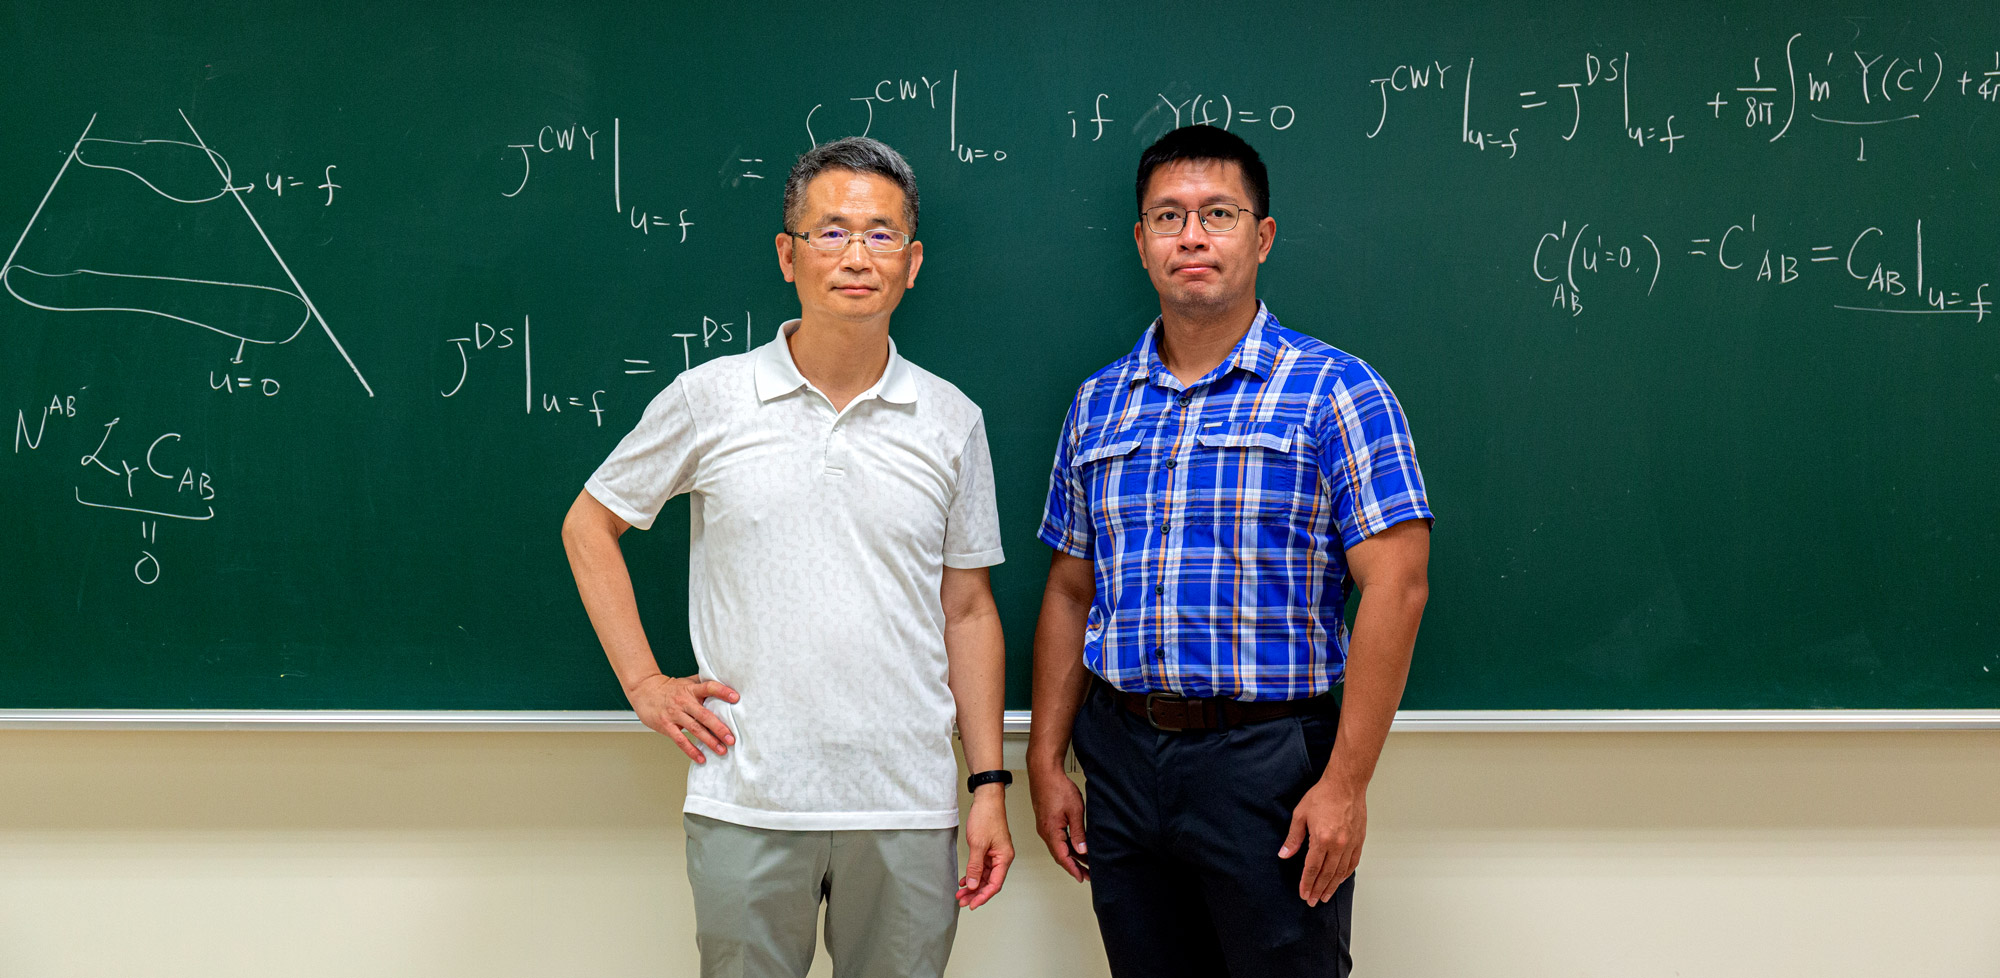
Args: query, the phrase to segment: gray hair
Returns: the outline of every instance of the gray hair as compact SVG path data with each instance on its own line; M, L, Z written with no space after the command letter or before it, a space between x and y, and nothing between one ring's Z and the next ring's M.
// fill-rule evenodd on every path
M823 172L839 170L883 176L896 184L904 195L904 214L910 234L916 234L919 197L914 175L907 161L896 151L880 141L866 137L847 137L817 146L799 158L791 170L785 185L783 204L786 230L799 231L795 226L803 217L807 186Z

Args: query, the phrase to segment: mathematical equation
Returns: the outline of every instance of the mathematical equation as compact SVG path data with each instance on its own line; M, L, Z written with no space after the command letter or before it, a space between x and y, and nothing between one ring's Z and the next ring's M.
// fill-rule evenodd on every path
M983 144L975 145L962 139L958 112L960 72L954 68L947 79L941 72L935 81L927 75L918 75L914 81L906 77L879 80L862 94L846 96L845 102L863 106L866 115L858 117L850 110L843 119L826 102L817 103L805 113L804 123L808 139L812 146L846 136L869 136L873 129L879 105L884 107L881 111L921 111L934 114L939 108L941 86L944 104L946 145L953 158L961 163L1002 162L1009 158L1008 150ZM862 123L857 130L852 123L857 121Z
M523 409L527 415L590 415L593 427L602 427L612 391L608 388L553 390L537 383L534 364L534 337L532 316L523 315L519 326L497 326L475 320L469 335L448 338L444 342L455 349L458 367L449 387L439 389L440 398L450 399L459 396L476 372L512 377L517 367L505 362L518 355ZM623 357L613 369L626 378L647 376L662 372L654 357L658 357L675 374L693 368L698 349L703 360L754 349L754 317L747 309L740 318L703 315L698 330L675 331L665 335L666 356L645 349L646 357ZM664 384L656 380L643 382L637 400L649 400ZM671 368L671 353L677 345L683 361L678 369Z
M692 208L676 206L654 207L626 202L622 117L612 117L608 142L599 159L604 130L579 121L542 124L530 139L503 145L518 154L517 175L510 173L513 188L499 191L501 197L514 199L529 191L541 159L543 168L560 165L609 166L609 190L615 210L630 228L649 237L655 229L672 236L673 243L686 244L695 222L689 217ZM860 94L847 96L833 105L819 101L804 111L803 124L811 146L847 135L867 136L873 131L878 112L942 112L946 144L953 158L964 164L1007 161L1010 151L962 136L958 110L960 71L955 69L934 79L927 75L880 79ZM718 174L727 186L738 187L767 178L759 169L767 160L758 150L733 149Z
M507 148L520 152L520 179L512 191L501 191L502 198L517 198L528 189L535 172L535 159L545 158L545 166L558 162L598 163L598 141L603 129L592 130L578 121L560 125L543 124L530 142L506 144ZM613 117L608 152L610 192L616 213L622 216L629 227L649 237L653 229L663 229L663 233L677 233L674 243L687 243L689 229L695 226L688 216L690 208L665 208L659 211L625 203L623 179L622 118ZM579 146L583 155L578 158Z
M1187 91L1188 86L1176 84L1147 95L1117 95L1100 91L1088 98L1088 107L1066 109L1059 124L1061 134L1076 141L1101 142L1109 127L1127 115L1131 133L1152 139L1173 128L1189 125L1210 125L1229 130L1260 128L1273 132L1289 131L1298 122L1298 112L1291 104L1241 97L1244 93Z
M1991 281L1942 279L1926 265L1923 220L1917 219L1907 233L1871 225L1837 235L1779 238L1768 228L1760 232L1756 214L1695 235L1670 239L1676 250L1664 252L1651 234L1623 234L1586 221L1573 226L1566 221L1538 236L1530 258L1534 276L1550 293L1550 307L1575 317L1585 312L1584 289L1627 279L1629 292L1653 295L1671 254L1679 265L1716 274L1737 276L1781 288L1804 282L1837 285L1858 293L1846 302L1834 302L1833 309L1868 314L1970 316L1979 324L1992 312Z
M1868 161L1868 133L1915 125L1941 103L2000 105L2000 49L1991 51L1991 63L1953 60L1940 50L1869 50L1846 46L1812 47L1800 31L1727 73L1726 81L1698 105L1661 106L1635 78L1666 74L1637 61L1629 50L1581 51L1561 73L1537 77L1517 75L1488 94L1493 68L1481 68L1477 59L1399 63L1366 82L1380 104L1367 139L1394 131L1394 121L1420 102L1458 96L1457 144L1509 160L1519 158L1525 145L1561 146L1590 127L1615 121L1624 140L1671 155L1684 140L1738 137L1775 143L1809 124L1852 139L1855 160Z
M263 185L281 198L287 188L299 188L308 186L306 181L296 176L266 171L263 178ZM323 206L331 206L334 199L334 192L343 186L333 181L333 171L338 165L328 165L324 168L322 182L312 188L325 192L326 196ZM243 192L248 193L255 189L254 186L242 188Z
M121 417L114 417L102 424L102 433L95 447L77 461L83 472L74 485L74 502L83 507L138 515L140 542L131 571L139 585L157 584L164 572L158 554L160 520L206 523L216 516L217 489L212 473L184 460L188 452L182 432L150 429L133 438L130 425L120 434ZM31 425L24 409L18 409L12 449L16 455L40 453L51 433L51 426L76 428L82 408L79 401L88 387L55 395L38 408L38 417Z

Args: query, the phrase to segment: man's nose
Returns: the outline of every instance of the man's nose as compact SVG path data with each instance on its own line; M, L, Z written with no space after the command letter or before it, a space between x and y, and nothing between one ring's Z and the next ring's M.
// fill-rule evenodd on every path
M1209 247L1211 242L1209 233L1191 213L1185 220L1182 230L1177 239L1177 246L1186 250L1200 250Z
M873 254L866 246L860 235L850 236L848 243L841 251L841 263L843 268L858 270L871 269L874 258Z

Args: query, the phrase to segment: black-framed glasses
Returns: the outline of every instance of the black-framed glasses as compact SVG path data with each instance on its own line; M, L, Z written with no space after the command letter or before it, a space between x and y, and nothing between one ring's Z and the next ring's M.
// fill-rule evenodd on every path
M910 234L887 228L872 228L857 232L834 226L828 226L805 232L787 231L783 233L802 239L810 247L817 250L833 252L846 250L852 239L858 236L867 250L876 253L886 254L900 251L907 247L912 238Z
M1260 219L1264 216L1244 207L1227 204L1208 204L1196 209L1197 218L1203 229L1210 232L1225 232L1235 229L1242 214L1249 214L1254 219ZM1181 234L1185 226L1189 210L1173 205L1163 205L1143 210L1142 222L1148 231L1156 235L1171 236Z

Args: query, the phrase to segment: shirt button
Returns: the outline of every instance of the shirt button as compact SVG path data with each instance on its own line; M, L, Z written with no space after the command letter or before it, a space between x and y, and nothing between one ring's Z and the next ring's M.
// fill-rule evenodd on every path
M1165 464L1165 469L1172 470L1177 467L1177 460L1169 458Z
M1164 648L1156 648L1153 653L1154 657L1157 659L1164 659Z
M1169 531L1170 521L1162 521L1160 528L1163 533Z
M1176 398L1178 405L1185 407L1191 402L1191 395L1183 393Z
M1165 588L1163 584L1156 584L1155 589L1155 595L1163 595L1165 591Z

